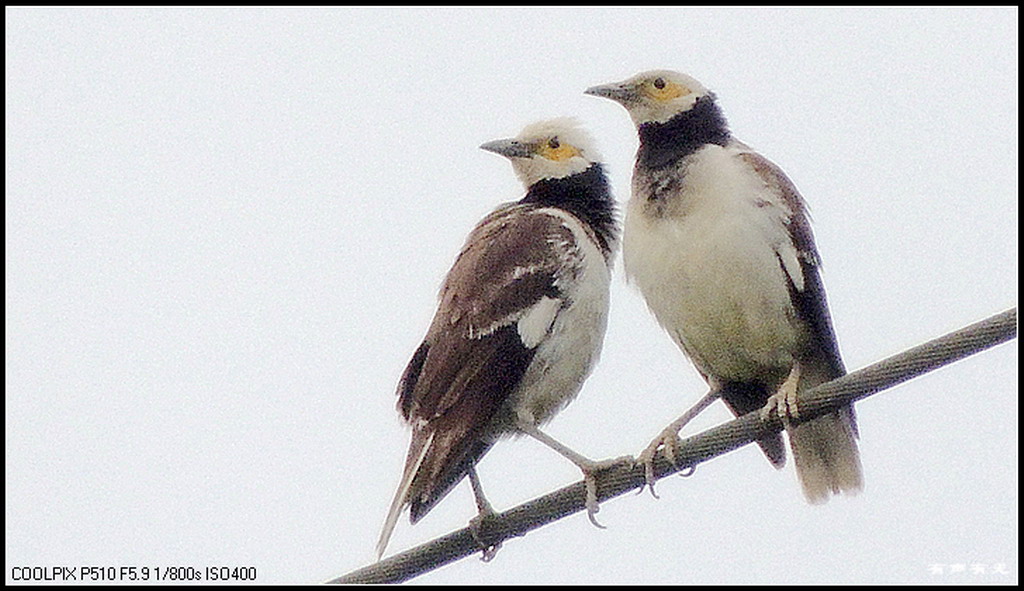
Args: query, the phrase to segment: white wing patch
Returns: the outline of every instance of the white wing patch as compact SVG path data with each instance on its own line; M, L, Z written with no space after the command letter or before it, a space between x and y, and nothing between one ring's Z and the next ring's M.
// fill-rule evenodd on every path
M524 346L530 349L535 348L549 332L562 303L560 299L547 297L545 296L525 311L518 321L517 330L520 338Z
M792 240L789 243L783 244L776 251L781 261L786 272L796 289L800 292L804 292L804 278L798 251L793 247Z
M524 276L535 273L542 268L540 265L529 265L527 266L517 266L513 271L512 279L518 279Z

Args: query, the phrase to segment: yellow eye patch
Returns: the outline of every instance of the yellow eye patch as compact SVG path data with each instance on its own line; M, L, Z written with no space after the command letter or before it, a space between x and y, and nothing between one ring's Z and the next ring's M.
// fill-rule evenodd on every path
M659 78L648 82L645 86L648 94L657 100L662 101L668 101L691 93L690 89L677 83Z
M555 140L551 140L541 144L537 149L537 153L547 159L557 162L565 161L575 156L580 156L581 152L573 145Z

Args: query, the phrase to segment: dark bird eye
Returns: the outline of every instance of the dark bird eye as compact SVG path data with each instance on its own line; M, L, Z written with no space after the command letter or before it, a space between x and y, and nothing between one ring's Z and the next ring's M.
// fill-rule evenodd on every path
M666 83L664 79L660 77L657 77L653 82L654 87L660 90L665 88L666 84Z
M560 143L558 139L556 138L551 138L548 143L548 144L551 149L557 149L560 147Z

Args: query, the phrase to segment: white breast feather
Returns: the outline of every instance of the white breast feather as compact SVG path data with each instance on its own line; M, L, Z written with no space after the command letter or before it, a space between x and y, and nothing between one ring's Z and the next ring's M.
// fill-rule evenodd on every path
M638 285L656 318L704 373L731 379L745 379L760 367L774 367L790 363L788 356L796 336L789 320L793 314L787 282L775 253L779 253L786 271L800 288L803 284L799 261L782 220L789 213L779 197L765 190L763 182L736 157L733 149L709 145L691 158L681 192L673 198L681 200L667 217L650 216L645 210L646 195L637 194L637 186L627 208L624 236L624 259L627 276ZM730 340L730 347L720 346L723 339Z

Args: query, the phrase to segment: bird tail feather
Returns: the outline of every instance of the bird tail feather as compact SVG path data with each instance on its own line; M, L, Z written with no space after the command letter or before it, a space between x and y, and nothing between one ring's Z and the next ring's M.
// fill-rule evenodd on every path
M810 503L817 504L825 502L833 494L854 495L863 489L863 474L856 439L856 429L852 406L837 411L790 428L789 437L799 479L805 496Z
M410 491L414 478L423 462L426 456L433 438L433 432L428 434L418 430L414 430L411 443L401 481L396 491L376 546L376 554L378 561L384 552L402 511L408 503L410 496Z

